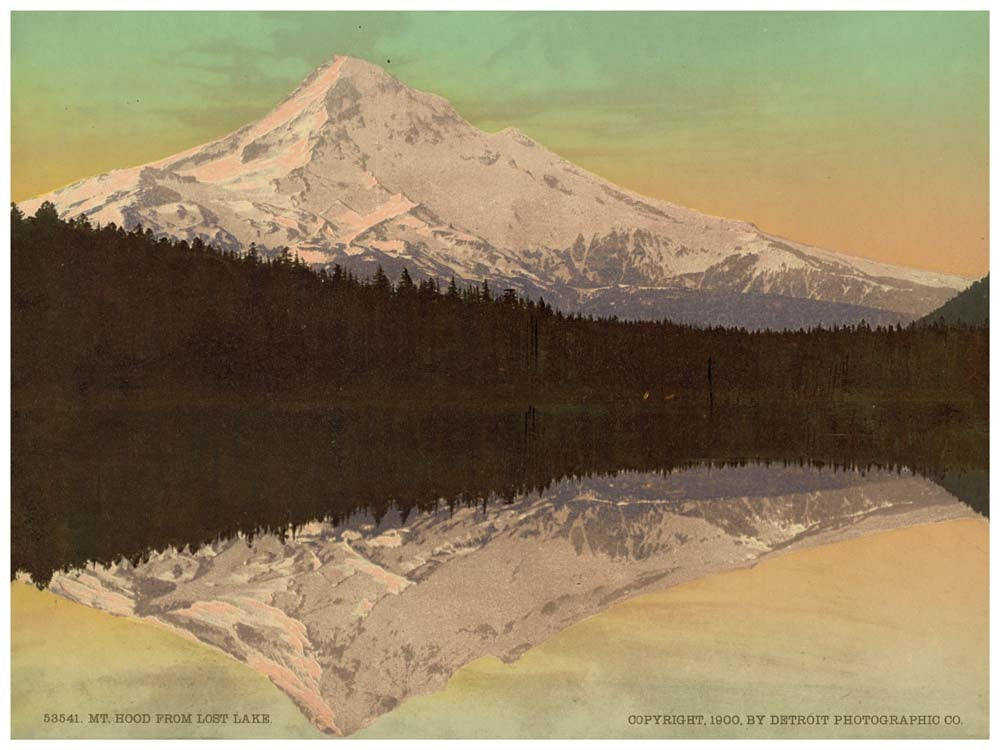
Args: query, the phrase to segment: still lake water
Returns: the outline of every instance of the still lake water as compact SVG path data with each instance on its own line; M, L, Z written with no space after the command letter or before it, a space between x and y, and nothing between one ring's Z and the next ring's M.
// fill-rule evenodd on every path
M783 551L841 541L890 529L988 514L985 450L957 449L962 428L943 422L933 430L906 430L901 415L861 421L853 414L711 413L681 405L655 411L578 408L466 410L393 406L334 410L261 404L252 408L14 409L12 420L12 569L67 598L114 614L136 616L195 638L249 665L283 689L316 727L330 734L353 734L414 696L440 690L460 667L487 655L509 662L568 627L625 600L722 571L744 568Z
M561 479L540 490L487 501L403 512L392 506L377 516L363 508L338 519L307 522L282 535L265 533L249 538L241 534L185 549L163 546L138 565L126 561L53 575L50 591L113 614L139 616L215 646L267 676L287 694L319 730L333 734L353 734L414 696L440 691L462 666L488 655L509 663L568 627L625 600L719 572L747 567L782 552L930 522L976 517L976 512L938 484L909 471L825 469L752 463L740 466L699 465L667 472L627 471L611 475Z
M565 478L599 477L623 471L668 472L699 465L742 466L759 462L768 466L900 470L906 467L933 479L986 516L988 438L985 431L935 417L932 408L875 412L869 407L848 413L782 413L778 406L709 415L692 405L678 404L656 411L594 407L465 410L394 405L352 409L293 408L265 403L243 408L17 409L12 414L12 570L26 572L43 585L54 571L96 563L112 564L124 557L137 564L148 551L201 546L239 534L284 533L298 525L324 520L335 522L365 510L377 520L394 508L403 513L501 503L532 492L545 492Z

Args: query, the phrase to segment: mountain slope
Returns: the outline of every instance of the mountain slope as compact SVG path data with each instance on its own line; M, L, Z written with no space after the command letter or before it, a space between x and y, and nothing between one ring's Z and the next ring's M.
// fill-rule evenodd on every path
M919 324L932 324L941 320L950 324L960 323L972 326L980 326L987 325L989 321L989 275L982 278L932 312L920 319Z
M340 263L369 274L381 262L391 273L406 265L416 276L456 277L470 282L488 278L532 295L543 294L560 307L636 317L662 317L656 291L670 289L675 301L686 292L710 291L726 300L767 307L789 298L809 301L781 324L800 324L829 303L848 305L833 317L877 319L871 309L888 311L892 319L911 319L932 310L968 284L963 278L894 267L832 253L766 234L749 223L715 217L629 192L560 158L513 128L490 134L469 125L443 98L407 87L373 64L340 56L315 71L267 116L215 141L147 165L112 171L20 204L30 214L44 200L53 201L63 218L85 213L95 222L146 226L156 232L187 239L198 237L235 250L255 243L266 250L286 245L312 265ZM673 315L689 322L715 322L694 294ZM628 304L639 290L645 293L646 304ZM599 302L607 297L623 299L617 307Z

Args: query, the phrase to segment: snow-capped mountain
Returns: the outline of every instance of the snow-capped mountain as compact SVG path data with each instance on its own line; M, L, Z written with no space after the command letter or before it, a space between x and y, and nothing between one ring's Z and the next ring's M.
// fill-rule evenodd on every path
M409 88L374 64L339 56L316 70L267 116L219 139L162 160L93 177L20 204L31 215L43 200L53 201L63 218L86 213L93 221L131 227L140 223L156 232L190 240L197 237L234 250L255 243L265 252L285 245L311 265L341 264L368 275L380 262L391 276L406 265L412 274L477 283L484 278L547 299L563 309L646 318L670 317L691 322L778 326L867 320L875 322L914 318L935 308L970 283L961 277L905 269L821 250L764 233L752 224L713 216L632 193L571 164L513 128L490 134L471 126L441 97Z

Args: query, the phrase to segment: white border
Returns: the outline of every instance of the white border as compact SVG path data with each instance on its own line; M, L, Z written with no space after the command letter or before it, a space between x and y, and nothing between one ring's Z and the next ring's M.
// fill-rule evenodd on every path
M0 39L6 51L0 61L0 72L10 88L10 10L129 10L249 11L440 10L467 11L567 10L776 11L909 11L993 11L994 2L972 2L968 0L891 2L866 2L859 0L797 2L779 1L752 2L623 0L616 2L585 0L539 0L535 2L488 2L484 0L453 0L393 2L382 0L355 2L300 0L283 5L255 0L148 2L138 8L135 0L106 0L84 4L43 0L5 0ZM6 522L0 547L3 569L10 580L10 272L8 255L1 271L3 299L0 305L2 346L5 364L0 389L7 416L0 433L4 455L2 505ZM447 741L450 747L468 744L480 746L540 745L548 749L580 745L610 747L622 742L669 743L671 747L711 748L725 743L741 746L772 747L775 740L507 740ZM6 595L0 608L0 620L9 646L0 650L0 660L5 678L0 689L3 704L0 708L0 743L19 744L28 740L10 740L10 599ZM900 747L915 742L906 740L781 740L780 747L812 746L835 747ZM994 84L1000 72L993 51L1000 29L992 12L990 18L990 138L992 144L998 116ZM10 97L2 98L4 140L1 163L8 178L3 185L7 207L10 203ZM396 746L400 743L417 748L438 748L445 740L339 740L375 747ZM997 348L1000 336L994 328L990 337L990 391L994 391L997 380ZM104 747L105 740L46 740L45 747ZM995 258L994 229L999 217L994 191L990 192L990 268ZM112 747L167 745L177 740L116 740ZM990 586L991 641L996 641L995 590ZM290 740L234 740L230 742L275 746L287 744ZM951 747L952 740L921 740L920 747ZM997 716L998 700L991 678L990 717ZM3 247L9 247L9 212L4 209L2 223L6 239ZM961 747L980 747L993 744L993 740L972 740L961 743ZM998 167L991 157L990 185L998 184ZM991 468L995 466L1000 453L995 441L990 447ZM991 648L990 677L998 673L996 651ZM990 422L996 425L1000 406L990 403ZM991 555L991 580L996 580L1000 566ZM218 742L210 740L186 740L188 747ZM996 319L997 301L991 303L991 318ZM992 550L994 535L991 529L990 542Z

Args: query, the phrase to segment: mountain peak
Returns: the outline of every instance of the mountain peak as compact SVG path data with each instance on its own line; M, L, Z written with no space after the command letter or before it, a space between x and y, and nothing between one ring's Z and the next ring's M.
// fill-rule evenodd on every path
M357 73L371 74L385 78L390 78L391 76L383 67L366 59L345 55L335 55L328 64L332 64L337 61L343 70L348 74L359 74Z
M258 120L213 141L152 163L87 179L25 204L28 213L43 200L52 200L63 216L85 214L97 222L149 227L156 232L189 239L197 237L228 249L291 247L308 263L350 265L364 275L377 264L397 275L405 264L411 273L474 280L486 278L556 302L566 309L660 317L680 294L768 295L855 307L835 315L871 319L876 309L914 317L934 308L967 284L964 280L891 267L839 255L767 235L746 222L728 220L638 195L574 165L513 127L488 134L464 120L443 97L406 86L375 62L337 54L312 71L287 98Z
M305 77L288 98L293 99L300 96L304 93L328 90L340 80L349 80L359 89L366 89L372 84L381 84L392 83L401 86L399 82L380 66L365 59L344 55L335 55L317 67Z
M414 113L422 110L424 115L455 121L461 119L447 100L435 94L415 89L401 82L379 65L365 59L342 55L335 55L312 71L286 99L274 111L263 119L270 120L278 110L284 113L308 111L316 114L318 120L323 118L318 111L324 110L335 119L342 119L347 112L355 114L363 107L371 119L380 120L393 114L401 115L407 111Z

